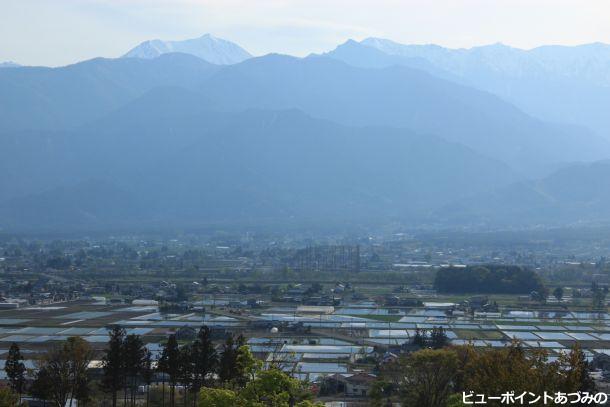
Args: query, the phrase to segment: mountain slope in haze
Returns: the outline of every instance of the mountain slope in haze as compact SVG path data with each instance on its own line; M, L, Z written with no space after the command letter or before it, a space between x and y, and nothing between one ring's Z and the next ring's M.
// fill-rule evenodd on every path
M71 185L52 188L41 192L13 199L0 204L0 216L6 216L0 229L8 228L64 231L85 228L101 228L107 226L116 228L133 225L147 216L147 207L138 196L105 180L95 179L89 179Z
M12 68L19 67L22 66L14 62L10 61L5 61L7 62L0 62L0 68Z
M380 69L357 68L331 58L313 57L302 59L277 55L269 55L224 68L209 78L202 88L203 92L224 107L239 109L253 108L272 109L297 108L317 117L357 126L380 125L407 128L426 134L433 134L470 147L484 155L503 161L525 174L541 174L561 162L606 158L610 150L608 142L592 135L584 129L550 124L535 119L494 95L441 79L418 69L396 66Z
M327 57L342 61L352 66L364 68L385 68L396 65L400 65L422 70L432 74L438 77L456 82L462 82L462 78L436 66L435 64L420 56L415 56L411 57L392 54L372 46L367 46L359 42L350 39L330 52L315 56Z
M362 67L380 67L398 64L422 69L441 77L449 77L462 83L497 94L533 115L549 121L572 123L591 128L601 136L610 138L610 118L606 112L610 102L610 45L598 43L578 46L544 46L528 50L514 48L499 44L463 49L450 49L434 45L407 45L380 38L369 38L360 42L348 41L325 55Z
M353 128L311 118L296 110L280 111L251 110L239 113L212 111L206 103L196 103L202 96L177 88L161 88L153 91L106 117L69 132L25 133L15 136L27 149L15 147L3 157L2 164L8 168L22 165L24 178L39 177L49 172L45 183L0 202L0 224L6 229L43 228L61 224L72 225L72 215L80 225L112 225L169 223L192 224L224 221L307 220L362 220L397 218L413 220L434 208L459 198L513 182L518 178L506 165L480 155L468 148L430 136L421 136L405 130L377 127ZM3 180L2 191L19 190L22 180L18 171L13 178ZM117 206L94 205L95 198L104 202L114 198L126 208L122 213ZM111 196L101 199L105 190ZM69 195L70 205L63 204Z
M155 87L178 86L188 89L199 89L206 98L224 109L237 111L250 108L271 109L300 109L313 116L356 126L372 125L408 128L423 134L432 134L467 146L486 156L503 161L527 176L542 174L564 162L593 160L607 157L610 149L608 142L592 136L582 129L545 123L528 116L510 104L492 95L436 77L421 70L398 66L378 69L357 68L331 58L313 57L302 59L274 55L250 59L238 64L226 66L213 65L191 55L172 53L153 59L127 58L113 60L97 59L61 68L21 68L0 70L0 132L15 131L27 129L42 130L72 128L100 117L122 106Z
M498 189L491 193L482 194L454 202L435 212L435 216L439 221L459 223L470 222L520 226L536 224L557 225L571 223L610 222L610 160L574 165L563 168L540 180L531 182L520 182Z
M178 52L193 55L213 64L220 65L226 65L238 63L252 57L248 52L238 45L232 42L215 37L209 34L206 34L198 38L179 41L167 41L156 39L143 42L126 53L122 58L142 58L151 59L167 53L173 53Z
M181 86L187 88L193 88L218 69L218 66L210 64L196 57L184 54L168 54L152 60L132 58L118 59L107 59L99 58L59 68L25 67L0 70L0 132L28 129L59 129L77 126L105 115L158 86Z

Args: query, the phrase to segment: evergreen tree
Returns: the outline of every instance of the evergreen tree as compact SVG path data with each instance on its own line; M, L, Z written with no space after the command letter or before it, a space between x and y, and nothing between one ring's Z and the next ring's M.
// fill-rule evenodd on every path
M124 361L126 386L130 391L130 396L131 404L135 406L135 390L136 392L139 376L144 366L146 355L146 349L142 340L139 335L128 335L124 341Z
M192 349L193 365L193 391L198 393L201 386L206 386L208 376L214 372L218 363L218 356L211 338L210 329L206 326L202 326L199 331L197 338L193 344Z
M26 380L25 377L26 368L23 362L23 358L20 352L19 346L13 342L9 350L6 362L5 363L5 371L11 387L14 392L18 394L20 399L24 389Z
M125 330L118 326L114 326L109 335L109 342L102 360L103 370L102 387L112 395L112 406L116 407L117 403L117 392L123 388L125 380L125 367L124 350Z
M187 345L180 348L179 355L179 362L178 381L182 384L183 388L183 403L185 407L187 406L188 392L192 388L194 366L192 356L192 347Z
M175 406L175 389L179 376L180 371L179 367L180 361L180 352L177 340L175 334L169 335L168 341L164 344L162 354L158 364L159 371L165 374L169 377L170 389L170 406Z
M152 354L147 348L146 350L142 366L141 374L143 380L146 385L146 406L148 407L150 400L150 386L152 382L154 377L154 373L152 365Z
M53 384L46 368L42 367L44 368L39 369L35 376L30 389L30 394L34 397L38 399L43 401L43 405L46 405L46 401L50 399L52 395L52 390Z
M237 350L240 345L235 343L235 340L232 334L227 337L227 338L223 347L219 362L219 366L218 375L221 382L226 383L231 382L237 375L237 358L238 354Z

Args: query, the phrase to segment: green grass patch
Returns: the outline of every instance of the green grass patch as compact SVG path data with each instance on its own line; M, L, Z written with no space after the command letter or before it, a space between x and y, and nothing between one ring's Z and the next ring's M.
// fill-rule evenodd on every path
M453 330L459 339L471 340L472 339L480 339L499 340L503 338L502 332L496 331L472 330L462 329Z

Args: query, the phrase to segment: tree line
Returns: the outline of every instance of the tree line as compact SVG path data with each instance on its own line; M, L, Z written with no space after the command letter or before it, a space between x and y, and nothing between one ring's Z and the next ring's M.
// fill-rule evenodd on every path
M180 343L175 334L170 335L161 348L160 354L156 357L147 349L141 337L134 334L127 335L123 328L116 326L109 331L109 340L96 374L90 365L94 357L94 352L88 343L80 337L71 337L46 353L38 360L36 372L30 376L17 343L11 345L5 364L5 369L10 389L0 389L0 407L10 407L19 405L24 393L55 407L63 407L77 401L79 406L95 405L108 400L113 407L138 405L171 407L192 405L201 407L222 405L263 406L285 407L292 406L312 406L313 394L304 383L290 377L277 366L270 365L265 368L252 356L243 336L228 335L218 352L215 347L208 326L201 327L195 339L188 343ZM144 392L144 399L138 398L138 393Z
M243 337L229 335L218 351L212 342L209 329L202 326L193 342L182 343L172 334L164 344L158 357L153 357L138 335L127 335L122 327L114 327L109 334L109 340L96 375L91 367L94 353L86 341L78 337L71 337L45 354L38 362L37 370L30 381L18 344L12 344L4 367L11 388L0 388L0 407L13 407L21 404L22 395L26 394L55 407L71 406L75 400L79 406L93 405L132 406L138 405L171 407L191 405L201 407L313 407L314 392L308 383L292 378L274 363L265 365L253 356ZM370 392L370 405L383 406L398 403L405 407L456 407L462 405L462 391L497 396L512 390L516 395L526 392L538 395L557 392L570 393L581 391L592 393L596 390L585 355L577 344L568 352L564 352L552 361L547 350L539 348L524 348L517 340L502 348L476 348L472 345L450 346L441 327L430 332L420 331L416 345L425 349L401 354L398 358L380 363L377 378ZM487 404L500 406L500 402L489 400Z

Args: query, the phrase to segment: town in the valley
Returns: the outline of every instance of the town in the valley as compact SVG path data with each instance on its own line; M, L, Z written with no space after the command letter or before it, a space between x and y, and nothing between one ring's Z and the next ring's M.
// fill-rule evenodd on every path
M550 236L451 236L400 233L352 238L297 239L293 237L244 234L165 238L145 236L51 240L6 237L0 244L0 260L0 348L2 355L1 379L10 385L16 346L23 366L23 396L32 407L41 401L26 389L41 387L38 373L54 355L74 338L86 349L87 400L110 403L112 398L107 386L108 355L114 335L120 332L123 341L135 337L149 362L149 376L133 373L128 399L120 388L118 402L155 405L188 402L194 381L163 367L171 355L170 342L180 349L199 349L203 326L218 368L209 370L197 387L221 381L225 352L245 350L260 370L275 369L294 379L310 394L310 402L336 406L357 406L400 399L400 383L391 380L393 368L421 350L465 349L533 351L549 364L559 363L576 348L582 355L590 379L598 392L610 387L610 316L606 307L610 269L601 249L591 248L586 237L563 240L560 252Z

